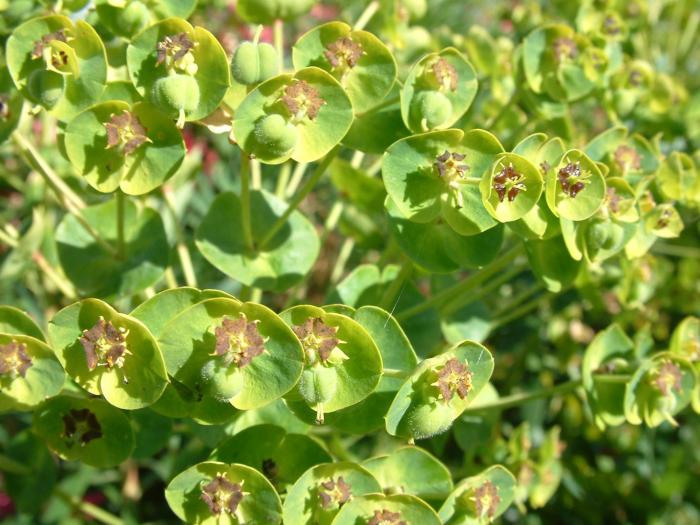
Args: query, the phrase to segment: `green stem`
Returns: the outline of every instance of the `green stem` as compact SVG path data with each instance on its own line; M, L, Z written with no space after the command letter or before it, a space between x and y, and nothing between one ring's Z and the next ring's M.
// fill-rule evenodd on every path
M512 107L516 104L518 100L520 95L520 91L516 88L511 95L507 102L502 106L497 114L493 117L484 125L484 129L489 130L493 128L500 120L506 113L508 109Z
M71 299L75 299L77 296L75 289L71 283L49 264L40 252L36 252L32 255L32 259L40 270L51 280L66 298Z
M520 254L523 248L521 243L519 243L504 254L500 256L477 272L452 286L437 293L428 299L420 303L397 314L397 319L402 322L431 308L441 305L448 300L472 290L488 279L489 277L498 273L508 267Z
M329 280L332 285L334 285L339 282L345 270L345 267L350 257L355 246L355 240L351 237L347 237L342 244L334 267Z
M307 163L298 163L295 167L288 185L286 187L282 196L289 199L297 190L303 178L305 172L308 165Z
M501 316L496 316L492 322L492 330L505 325L525 315L539 306L541 303L549 298L549 294L545 293L545 294L538 296L523 304L515 308L508 313Z
M329 152L311 176L297 193L284 212L276 221L261 240L259 244L260 249L264 248L277 233L286 223L288 219L319 181L334 158L338 151L339 147L337 146L330 152Z
M700 248L690 246L678 245L667 243L657 242L652 246L652 251L657 254L693 259L700 259Z
M370 114L377 112L383 109L399 102L400 100L400 96L391 97L386 99L382 102L362 113L356 115L357 118Z
M493 402L469 407L463 413L488 411L493 410L503 410L521 405L534 400L566 394L575 390L582 385L581 379L568 381L554 386L533 391L515 394L501 398Z
M275 194L278 198L284 198L286 188L289 182L291 173L291 165L290 161L286 161L281 167L278 176Z
M357 20L355 24L353 29L357 31L362 30L376 13L380 6L380 2L377 0L372 0L366 7Z
M175 230L176 238L176 249L181 266L186 285L197 288L197 280L189 250L187 246L185 235L180 222L176 209L176 204L171 189L163 185L162 190L163 200L172 218Z
M250 185L252 189L256 190L261 189L262 185L261 165L259 161L255 159L250 159L250 176L251 180Z
M24 464L17 461L9 457L4 454L0 454L0 471L5 472L21 475L28 475L32 473L31 469Z
M2 229L0 229L0 243L4 243L12 248L16 248L18 245L18 241L14 239Z
M630 374L593 374L593 380L597 382L604 383L627 383L634 377Z
M393 310L392 305L392 303L398 302L397 297L404 286L406 281L411 275L413 271L413 264L411 260L406 257L397 276L385 290L380 302L380 306L386 310ZM395 309L395 304L393 306Z
M117 217L117 250L121 258L124 259L126 255L125 232L124 234L125 220L125 194L118 188L115 193Z
M240 192L241 213L242 225L244 241L246 248L251 251L254 249L251 221L250 202L250 159L243 153L241 157L240 177L241 193Z
M384 368L382 372L383 376L401 379L407 378L411 373L403 370L387 368Z
M274 46L276 50L277 54L278 62L278 69L281 74L284 70L284 30L283 21L280 19L274 21L273 28L273 34Z
M120 518L97 506L65 492L59 488L55 488L54 490L57 496L64 500L67 503L74 509L84 513L98 521L106 525L124 525L124 521Z
M489 293L497 289L506 282L508 282L523 271L526 266L517 266L496 277L471 294L457 296L451 301L447 302L441 311L444 315L448 315L456 311L481 299Z

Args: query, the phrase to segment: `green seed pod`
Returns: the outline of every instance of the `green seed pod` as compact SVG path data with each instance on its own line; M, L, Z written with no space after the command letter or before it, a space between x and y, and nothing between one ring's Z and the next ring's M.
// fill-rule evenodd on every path
M448 121L452 113L452 105L449 99L443 94L437 91L426 91L417 96L414 103L414 108L418 115L418 120L424 121L426 129L433 129L439 127Z
M195 79L191 75L178 74L174 74L158 79L154 84L152 90L152 96L154 103L162 109L171 113L178 113L182 111L189 112L195 110L199 104L200 98L200 92L199 87Z
M136 0L128 3L123 9L119 10L114 22L116 27L125 35L135 35L147 26L150 20L150 13L147 7L140 1Z
M408 427L411 435L414 439L426 439L446 431L453 422L454 416L452 409L448 405L438 402L434 403L427 403L419 405L414 408L408 413L407 418Z
M586 239L587 245L590 252L594 253L603 248L610 243L610 229L608 224L604 222L597 222L590 225Z
M231 65L231 71L234 79L244 85L254 85L274 76L278 73L278 59L276 50L269 44L265 43L243 42L237 48L232 58Z
M205 390L206 394L222 401L228 401L240 393L243 387L243 373L236 367L220 366L220 363L213 359L205 364L202 368L201 375L205 385Z
M298 391L307 404L312 406L330 401L335 394L337 387L337 370L333 367L328 367L321 365L317 365L303 371L298 386Z
M255 136L258 142L269 150L274 155L282 157L291 151L296 144L298 139L298 132L295 126L289 123L280 114L271 114L258 121L255 128Z
M64 79L62 75L53 71L43 70L39 70L32 72L29 78L27 87L29 94L33 101L49 109L55 106L59 99L63 96L64 86Z

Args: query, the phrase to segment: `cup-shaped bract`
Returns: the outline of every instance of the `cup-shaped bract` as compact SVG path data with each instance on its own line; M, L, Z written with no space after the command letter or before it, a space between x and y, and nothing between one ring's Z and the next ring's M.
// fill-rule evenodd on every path
M658 154L648 140L641 135L636 134L629 135L628 130L622 126L615 126L601 133L590 140L583 150L590 159L596 162L603 162L610 170L609 176L623 177L634 184L641 176L651 174L657 171L659 164Z
M426 55L413 65L407 77L401 92L401 114L406 127L416 134L434 129L444 129L451 126L465 114L477 94L478 84L476 73L470 63L457 49L449 47L439 52Z
M194 465L173 478L165 489L165 497L172 511L186 523L200 525L217 525L223 523L264 523L274 525L281 523L282 515L282 508L279 496L265 476L256 470L244 465L207 461Z
M33 412L33 430L47 443L48 447L65 460L78 461L95 467L104 468L116 466L128 458L134 447L133 431L128 417L121 411L100 399L88 399L66 395L62 395L47 400Z
M462 413L489 381L494 365L493 358L490 352L480 344L470 341L462 341L438 356L424 360L407 379L398 392L386 416L386 429L389 434L410 439L425 439L446 431L457 417Z
M101 95L107 78L107 63L105 49L101 39L93 28L81 19L74 24L69 18L59 15L31 19L17 27L7 41L7 66L13 81L24 97L45 107L59 120L67 121L79 112L97 101Z
M696 374L700 374L700 318L693 316L689 316L682 320L673 331L669 352L683 357L693 364ZM700 413L700 380L693 391L692 405L695 412Z
M640 215L636 204L637 202L635 192L631 185L623 177L608 177L606 180L606 194L603 206L603 215L607 215L616 221L630 223L636 223L639 219Z
M587 221L578 223L571 221L564 227L566 219L562 219L562 231L567 233L564 240L571 231L569 227L573 225L574 231L574 242L583 253L588 261L598 262L609 258L620 252L634 236L636 228L636 224L621 222L609 217L595 217Z
M244 151L265 163L278 164L291 158L299 162L311 162L321 158L340 142L347 132L353 120L352 105L344 89L332 75L317 67L306 67L293 74L285 74L274 77L262 83L249 93L236 110L233 121L232 136Z
M133 0L126 2L122 6L112 5L108 0L97 3L95 9L101 23L110 31L116 35L126 38L131 38L147 27L153 21L153 17L147 5L140 0Z
M624 401L624 411L627 421L632 424L639 425L643 423L650 427L656 427L665 421L677 426L674 416L691 403L698 379L692 363L683 357L670 352L661 352L642 362L626 386Z
M598 167L586 154L579 150L569 150L563 154L558 163L547 173L546 198L551 211L556 215L572 221L582 221L594 215L599 209L605 200L607 193L605 180Z
M292 20L308 12L314 4L314 0L240 0L236 6L239 15L247 22L255 24L272 25L277 19L288 21Z
M0 68L0 143L4 142L16 128L19 122L22 111L23 103L23 97L14 84L6 67Z
M348 25L342 22L330 22L314 28L300 37L292 48L293 65L297 69L313 66L326 70L338 80L346 91L351 101L355 113L362 114L382 102L390 91L397 75L397 64L389 49L373 34L363 30L354 30Z
M270 193L262 190L251 192L250 202L251 224L254 247L250 248L246 246L245 240L240 233L243 229L243 210L240 199L236 194L228 192L222 193L214 200L195 233L196 246L205 258L214 266L227 275L247 285L269 290L283 291L297 283L311 270L320 250L318 234L309 219L297 210L290 215L285 224L264 246L255 246L256 240L262 239L285 212L288 204ZM221 224L229 225L222 229Z
M698 167L690 156L681 152L674 151L668 157L663 160L657 174L658 185L663 195L669 199L680 201L689 205L700 205L700 175Z
M168 18L149 27L134 38L127 48L127 65L130 77L139 94L156 105L170 116L177 119L180 128L187 121L200 120L213 113L222 101L231 83L228 58L222 46L210 32L201 27L194 27L181 18Z
M669 202L656 205L652 210L643 216L644 227L647 231L652 233L656 236L662 238L675 238L679 236L683 229L684 225L680 214L673 204Z
M107 304L97 299L85 299L61 310L49 321L49 340L66 372L80 386L93 395L102 395L111 405L128 410L143 408L152 404L160 397L168 383L168 379L162 354L155 338L141 322L127 315L119 313Z
M479 523L490 523L504 513L515 500L516 479L510 471L501 465L495 465L480 473L462 480L445 501L439 511L439 516L443 523L450 525L469 525Z
M84 176L90 185L99 191L110 192L120 189L126 194L137 195L147 193L160 186L175 173L185 156L185 144L173 121L149 103L137 103L132 106L122 101L107 101L88 108L79 114L68 123L65 133L65 149L69 159L78 172Z
M333 525L353 525L359 523L397 525L405 524L440 525L441 521L436 513L427 503L415 496L402 494L396 495L369 494L354 498L342 507L333 521Z
M0 412L11 410L28 410L45 400L57 394L63 386L65 378L65 373L54 353L43 341L24 335L4 333L0 330Z
M536 206L542 193L544 184L542 174L539 168L526 158L513 153L504 153L497 156L490 169L481 179L479 186L484 207L498 222L511 222L522 218Z
M325 412L333 412L357 404L375 391L380 381L382 372L382 357L373 339L361 324L346 315L330 313L314 306L300 305L286 310L280 314L282 318L294 331L302 346L304 354L304 371L295 391L290 394L291 400L302 399L316 412L318 422L323 423Z
M228 402L240 409L253 409L270 403L290 391L299 380L303 366L301 347L293 332L277 315L266 307L255 303L244 303L228 298L213 298L198 303L182 312L165 325L159 340L169 374L193 392L198 399L207 396L223 402Z
M338 512L344 506L352 499L368 494L380 493L383 489L373 475L363 467L355 463L347 462L336 462L318 465L309 469L288 489L283 508L283 516L285 525L314 525L320 523L331 523Z
M414 495L426 501L444 500L454 488L451 475L446 466L435 457L421 448L413 446L407 446L395 450L390 454L372 458L363 462L363 466L369 470L379 482L387 494L401 493Z
M18 308L7 305L0 305L0 333L11 335L16 335L29 336L42 342L46 342L46 338L41 329L29 314Z
M213 461L244 464L256 469L265 475L272 484L281 492L294 483L308 469L316 465L332 461L331 457L322 445L313 437L303 434L288 432L280 426L269 424L257 424L239 431L235 435L220 442L208 458Z

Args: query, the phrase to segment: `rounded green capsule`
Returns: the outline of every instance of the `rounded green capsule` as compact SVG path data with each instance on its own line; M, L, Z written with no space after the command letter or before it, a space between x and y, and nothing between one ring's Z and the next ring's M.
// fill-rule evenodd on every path
M412 409L407 416L408 427L411 435L414 439L426 439L444 432L449 428L453 421L454 417L452 409L446 404L437 402L435 403L427 403L421 404Z
M221 366L216 360L209 360L202 368L201 375L205 385L205 390L206 394L220 401L229 401L243 390L243 373L236 367Z
M278 73L278 59L276 50L269 44L265 43L243 42L237 48L232 58L231 65L231 71L234 79L238 82L245 85L254 85L274 76Z
M299 393L308 405L313 406L329 402L335 394L337 389L337 370L333 367L328 367L321 365L317 365L303 371L298 386Z
M49 109L53 108L63 95L64 89L64 79L62 75L53 71L43 70L37 70L32 73L29 78L27 87L29 94L33 101Z
M286 121L280 114L271 114L258 121L255 127L255 136L258 143L264 146L272 155L281 157L287 154L296 145L298 138L298 132L295 126Z
M417 113L418 119L423 122L426 129L434 129L446 124L452 113L452 105L449 99L443 94L438 91L426 91L417 96L414 103L414 109Z
M192 111L196 109L199 103L200 97L200 92L199 87L193 76L181 74L174 74L159 79L154 83L152 93L153 99L156 105L169 112Z
M149 24L150 18L150 13L147 6L140 1L136 0L130 2L122 9L118 13L114 21L117 28L125 35L134 35L141 31Z

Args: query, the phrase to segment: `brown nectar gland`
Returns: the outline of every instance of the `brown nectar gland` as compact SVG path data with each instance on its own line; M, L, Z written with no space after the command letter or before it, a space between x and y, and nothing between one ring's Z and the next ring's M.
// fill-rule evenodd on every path
M328 325L320 318L309 318L301 325L294 326L293 330L302 344L306 361L308 365L314 365L319 359L322 364L327 364L332 357L332 353L342 341L337 336L337 332L338 328Z
M334 69L339 69L352 68L356 66L359 60L364 53L361 44L357 43L349 36L345 36L328 45L324 51L324 55L330 64Z
M456 91L458 83L458 74L454 66L448 62L445 58L439 57L430 67L430 69L441 89L447 91Z
M94 413L85 407L84 409L71 409L68 413L63 416L64 431L63 436L67 441L68 446L71 447L76 443L81 446L85 446L91 441L102 437L101 426Z
M345 482L344 478L341 476L335 480L331 479L327 481L320 483L318 493L321 500L321 505L324 509L328 509L332 507L340 507L352 497L351 486Z
M105 366L110 369L115 367L120 368L124 366L125 357L131 353L127 348L126 344L127 330L123 328L116 328L112 323L107 321L101 315L94 326L88 330L84 330L82 335L79 340L84 350L88 369L92 371L99 366Z
M263 353L265 340L258 330L258 320L249 322L244 314L240 312L238 320L226 317L222 320L222 324L215 329L216 344L214 354L223 357L227 365L234 364L241 369L251 363L253 359Z
M380 510L375 510L373 515L369 521L367 521L367 525L407 525L407 521L401 520L401 516L399 512L393 512L386 509Z
M290 113L293 119L300 120L307 116L312 121L317 117L320 109L326 102L320 96L318 90L313 87L303 80L295 80L284 88L281 100Z
M127 109L121 113L112 115L109 121L104 124L107 134L107 149L117 147L122 147L124 155L130 155L146 142L152 142L147 136L147 130L141 123L138 117Z
M507 197L509 202L513 202L521 191L526 191L526 187L523 181L525 176L514 168L512 163L507 166L503 166L501 170L493 177L492 187L496 192L501 203Z
M203 486L200 497L207 505L211 513L216 516L223 514L221 513L235 514L241 501L245 495L242 489L242 483L234 483L230 481L224 476L220 474Z
M449 402L453 397L455 392L460 399L465 399L472 387L472 373L467 365L455 358L452 358L445 363L438 373L438 380L434 385L438 387L441 397L445 402Z
M192 51L196 45L186 32L182 32L171 36L167 36L157 44L156 49L157 55L156 66L163 64L168 70L177 69L189 75L194 75L198 70Z
M43 36L38 40L34 42L34 46L31 54L31 58L34 59L42 58L44 54L44 50L49 43L54 40L62 42L67 43L68 40L64 29L56 31Z
M495 516L497 510L501 500L500 499L498 487L493 484L490 480L488 480L475 489L474 494L474 502L477 516L482 519L486 518L491 521Z
M682 385L682 373L680 369L676 364L669 360L664 360L658 368L653 373L652 385L664 396L670 396L674 390L680 393Z
M587 177L585 173L582 171L580 162L570 162L558 171L557 177L563 193L571 198L575 198L585 187Z
M32 361L26 351L27 349L25 344L13 340L9 343L0 345L0 376L13 378L18 376L25 377L28 369L32 366Z
M641 157L635 148L625 145L621 145L614 151L614 160L622 171L626 171L631 169L635 170L639 170L641 166Z
M578 55L578 48L575 41L573 39L566 37L560 37L555 40L553 44L553 51L555 60L558 64L576 58Z

